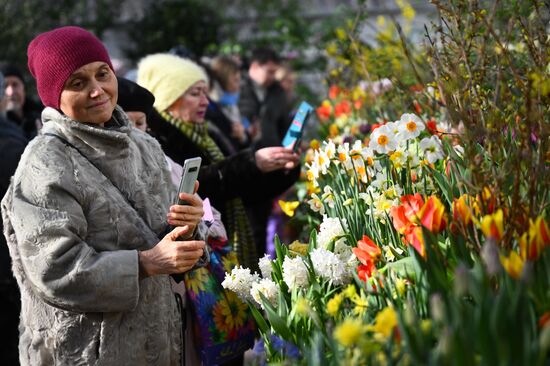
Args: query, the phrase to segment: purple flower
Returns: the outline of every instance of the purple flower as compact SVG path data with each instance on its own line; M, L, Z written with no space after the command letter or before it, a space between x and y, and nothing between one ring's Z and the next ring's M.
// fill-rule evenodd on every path
M359 129L360 133L364 135L368 134L371 130L371 125L367 123L359 125Z
M273 349L278 352L287 357L296 359L301 357L300 351L297 346L290 342L286 341L281 338L277 336L272 334L270 338Z

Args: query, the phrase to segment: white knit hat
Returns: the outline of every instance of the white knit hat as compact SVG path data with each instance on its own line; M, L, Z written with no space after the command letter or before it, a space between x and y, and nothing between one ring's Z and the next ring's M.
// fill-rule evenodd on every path
M137 83L151 92L155 97L154 107L160 111L164 111L169 107L185 92L195 83L202 80L208 83L208 78L204 70L198 65L192 61L170 54L153 54L142 59L138 64Z

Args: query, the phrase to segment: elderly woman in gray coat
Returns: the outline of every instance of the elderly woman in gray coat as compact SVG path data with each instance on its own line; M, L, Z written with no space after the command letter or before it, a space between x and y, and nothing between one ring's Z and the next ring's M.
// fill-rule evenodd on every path
M13 271L21 289L22 305L20 324L20 362L25 365L178 365L182 358L181 315L170 286L169 275L190 270L204 254L205 241L199 240L201 233L202 202L196 196L183 194L179 197L189 202L189 206L171 205L175 197L174 187L161 148L155 140L131 126L124 112L117 105L117 83L107 51L101 42L89 32L77 27L63 27L37 36L28 47L29 69L36 79L39 95L46 108L42 115L44 126L41 133L26 149L2 205L5 233L13 263ZM168 224L177 227L167 234Z

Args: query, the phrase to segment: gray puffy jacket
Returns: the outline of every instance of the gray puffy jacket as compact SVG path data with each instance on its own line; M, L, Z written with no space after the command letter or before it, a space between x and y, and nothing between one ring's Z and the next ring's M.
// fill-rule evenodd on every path
M20 358L23 365L176 365L180 363L181 319L167 276L157 276L139 280L137 251L153 247L166 229L166 214L175 193L161 148L154 139L130 126L125 114L117 106L108 129L73 121L50 107L43 111L44 130L26 148L11 185L2 202L2 210L6 236L13 263L13 271L21 289L22 305L20 324ZM59 140L43 133L53 133L61 136L81 150L104 174L99 173L94 166L76 151ZM127 198L123 197L110 181L116 184Z

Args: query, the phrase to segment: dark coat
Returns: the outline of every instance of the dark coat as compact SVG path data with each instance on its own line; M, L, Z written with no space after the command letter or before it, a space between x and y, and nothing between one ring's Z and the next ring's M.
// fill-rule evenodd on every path
M37 136L38 128L41 124L41 113L44 107L39 103L29 98L26 98L23 108L23 116L22 118L18 116L14 113L10 111L7 112L7 116L9 120L19 126L27 139L31 139Z
M210 99L209 98L209 103L205 118L217 127L221 133L229 140L235 151L238 151L246 148L250 146L250 139L249 136L243 144L237 139L231 136L232 130L232 121L226 116L218 103Z
M299 167L288 172L284 171L277 171L269 173L263 173L256 167L253 150L249 148L228 156L223 161L213 162L200 149L176 127L165 121L158 113L153 112L148 121L150 132L160 143L166 155L182 166L186 158L199 156L203 159L198 179L200 183L198 194L203 198L208 197L215 207L222 208L227 200L238 197L242 198L246 204L260 200L265 201L272 199L290 187L299 178Z
M19 344L19 330L20 296L19 289L11 269L11 262L7 245L3 232L3 224L1 216L0 218L0 297L2 301L0 304L0 329L2 329L4 339L2 349L0 352L0 360L7 365L17 365L19 361L18 342ZM21 156L28 142L20 128L0 115L0 165L0 199L4 196L7 191L10 181L18 165Z
M247 118L253 123L255 121L260 121L261 133L261 138L257 145L259 147L276 146L280 146L282 141L291 121L289 117L290 108L284 91L278 82L275 82L267 89L265 99L261 102L255 92L252 80L248 77L245 77L241 86L239 101L239 108L242 115Z

